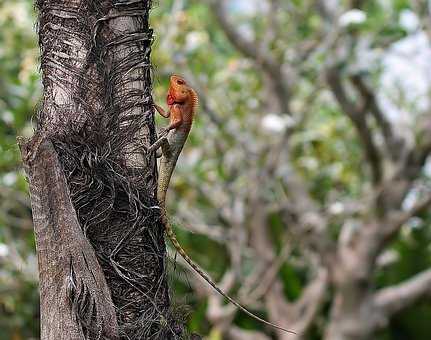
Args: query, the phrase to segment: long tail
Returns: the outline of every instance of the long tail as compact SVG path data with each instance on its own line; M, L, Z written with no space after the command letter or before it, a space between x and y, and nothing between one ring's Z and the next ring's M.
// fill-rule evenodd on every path
M274 324L261 318L250 311L232 298L219 288L207 274L196 264L193 261L187 254L179 243L166 215L165 211L163 211L162 214L167 236L168 236L174 246L174 247L187 263L211 286L220 294L224 297L231 303L237 307L249 316L262 323L280 330L284 331L288 333L296 334L295 332Z

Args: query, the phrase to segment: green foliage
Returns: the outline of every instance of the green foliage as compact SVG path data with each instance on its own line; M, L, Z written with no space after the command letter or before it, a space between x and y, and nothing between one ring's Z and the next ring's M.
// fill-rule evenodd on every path
M411 229L405 230L403 237L393 245L393 249L399 255L399 259L392 265L379 273L377 279L378 284L382 287L399 283L409 278L415 274L421 271L431 267L431 249L429 246L431 238L431 231L429 227L429 213L424 220L418 221L411 225ZM415 339L427 339L429 335L429 324L428 319L431 315L431 306L426 300L422 300L418 305L400 313L391 320L391 327L384 333L385 339L404 339L411 334L415 334Z
M20 158L15 139L17 135L28 135L32 132L30 120L40 97L40 81L37 70L38 54L35 31L33 30L35 18L30 1L0 1L0 192L0 340L12 339L14 340L29 339L38 335L39 331L38 315L37 264L34 252L34 239L32 230L30 209L27 194L27 186L20 168Z
M40 95L40 83L37 71L37 52L35 34L32 29L34 25L34 18L32 14L30 2L21 0L13 3L8 2L0 5L0 80L0 133L2 137L0 143L0 171L14 170L18 163L18 155L15 143L16 130L21 132L28 124Z

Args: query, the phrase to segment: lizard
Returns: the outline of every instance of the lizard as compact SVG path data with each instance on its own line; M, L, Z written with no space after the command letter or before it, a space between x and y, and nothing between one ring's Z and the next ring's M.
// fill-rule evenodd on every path
M262 323L289 333L295 333L295 332L274 324L261 318L250 311L223 291L189 256L182 247L178 241L166 213L166 196L171 178L180 154L190 132L198 104L198 97L196 91L181 77L177 75L171 75L167 98L167 103L169 110L165 111L161 106L154 104L154 107L159 114L166 118L170 118L170 122L168 126L161 130L161 137L152 145L147 150L147 154L162 148L162 153L160 161L159 173L157 193L157 197L161 210L162 222L165 227L165 232L176 250L191 267L195 271L211 286L220 294L230 302L249 316L257 320Z

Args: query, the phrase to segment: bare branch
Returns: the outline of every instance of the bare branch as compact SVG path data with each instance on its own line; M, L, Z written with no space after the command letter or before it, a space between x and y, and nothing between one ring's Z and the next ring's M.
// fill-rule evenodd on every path
M327 233L327 218L308 192L308 185L304 180L293 168L289 168L289 175L285 180L284 184L285 186L284 191L286 195L285 199L281 204L281 214L286 225L289 225L293 235L297 237L311 252L318 253L325 265L329 265L335 252L335 244L329 237Z
M297 302L293 303L288 303L284 295L283 288L280 280L276 280L271 288L265 296L265 300L270 318L274 322L287 322L292 329L296 332L296 338L288 337L286 338L284 334L279 333L280 339L301 339L312 325L315 320L315 317L323 303L328 281L328 277L326 269L321 268L317 276L305 287L301 296Z
M429 208L431 204L431 194L418 202L408 211L403 212L399 213L394 213L395 216L389 218L389 220L384 227L385 232L384 237L385 244L399 231L402 226L412 218L423 212L425 210Z
M410 306L423 297L431 298L431 269L430 269L418 274L411 278L399 284L382 289L375 293L373 300L374 304L385 317L389 317L394 314Z
M374 220L362 226L347 242L343 242L341 251L344 262L356 277L363 278L370 274L373 269L378 256L387 245L397 234L402 226L411 218L416 216L431 205L431 194L416 204L413 208L405 212L394 211L384 218ZM354 249L351 248L354 244Z
M311 325L323 302L325 295L326 289L328 282L328 274L327 270L322 268L319 271L315 279L314 279L305 287L301 296L299 300L294 304L294 308L296 312L297 321L295 325L295 330L297 330L299 334L304 334L308 330Z
M253 280L246 280L240 289L239 294L243 300L251 301L249 302L252 303L260 299L270 290L272 285L277 278L278 273L280 269L283 264L287 259L291 252L290 246L286 245L281 252L270 264L266 265L253 276Z
M362 97L364 102L364 110L369 110L374 117L377 123L380 127L382 131L385 141L386 147L392 158L392 159L397 160L401 156L402 152L400 141L394 134L393 128L391 124L385 116L380 107L377 101L375 94L369 87L366 83L361 75L356 74L351 77L351 81L359 93Z
M225 0L217 1L207 0L214 12L214 14L221 27L229 40L244 56L254 60L271 73L278 72L280 68L277 62L267 49L258 49L257 44L253 41L247 40L237 29L232 22L228 19L228 15L225 9Z
M412 0L411 3L412 8L415 12L419 18L421 23L422 28L427 35L429 41L431 44L431 5L429 5L429 2L421 0Z
M268 5L269 7L265 14L264 20L265 22L265 27L260 43L259 49L263 50L258 54L267 53L271 44L275 42L280 32L280 23L278 19L277 13L281 10L281 5L279 0L269 0Z
M417 144L413 145L404 160L404 163L400 170L403 176L412 181L421 173L421 170L425 164L427 159L431 152L431 107L428 114L422 117L418 124L418 132L416 135Z
M245 56L253 60L269 77L274 85L274 89L277 94L281 110L285 113L290 114L289 100L290 94L289 86L283 74L283 65L275 59L268 49L258 48L258 44L254 41L248 40L240 33L232 22L228 19L228 15L225 9L226 0L205 0L210 5L215 17L226 36L233 46Z
M227 339L234 340L270 340L271 338L262 333L257 331L245 330L235 326L233 325L226 331Z
M335 97L344 113L349 117L357 131L358 134L365 149L365 154L371 168L373 181L375 183L381 182L382 178L381 156L373 140L372 135L366 120L365 112L361 111L350 99L342 83L340 73L336 66L328 68L327 75L327 81Z

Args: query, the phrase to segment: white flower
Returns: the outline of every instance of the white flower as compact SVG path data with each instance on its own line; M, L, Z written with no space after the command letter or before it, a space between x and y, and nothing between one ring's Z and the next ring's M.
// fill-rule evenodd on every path
M257 15L259 13L265 13L267 12L269 7L267 1L253 0L234 0L227 2L227 3L229 7L228 8L231 12L240 14L242 15L253 16Z
M394 250L388 250L384 252L377 258L377 264L381 267L386 267L398 261L399 257L400 257L398 252Z
M401 11L399 21L400 25L408 32L413 32L417 30L419 26L420 23L418 18L416 14L412 11L407 9L405 9Z
M363 23L366 19L366 14L364 11L357 9L353 9L346 12L339 17L339 25L343 27L346 27L353 24L358 24Z
M425 165L424 170L424 174L429 177L431 177L431 160L428 160Z
M198 48L202 45L206 43L208 40L208 34L205 32L194 31L187 34L186 37L185 49L188 51L192 51Z
M329 212L334 215L338 215L344 212L345 208L343 204L344 203L338 202L334 202L336 203L331 204L329 208Z
M262 127L269 132L279 132L283 131L286 127L293 126L294 122L292 118L286 115L287 116L282 116L275 114L271 113L264 116L262 120Z
M16 183L17 177L16 173L11 172L6 174L3 177L3 181L6 186L10 186Z
M400 126L396 129L404 135L407 131L404 125L414 123L414 119L418 117L414 112L426 112L431 102L429 95L431 83L431 50L427 36L424 32L418 31L392 44L390 48L385 52L381 60L383 71L380 81L381 85L381 92L378 97L384 110L393 122ZM399 98L400 91L406 95L402 98Z
M6 257L9 253L9 249L7 245L2 243L0 243L0 257Z
M13 114L9 111L4 111L0 117L6 124L12 124L14 122L14 118Z

